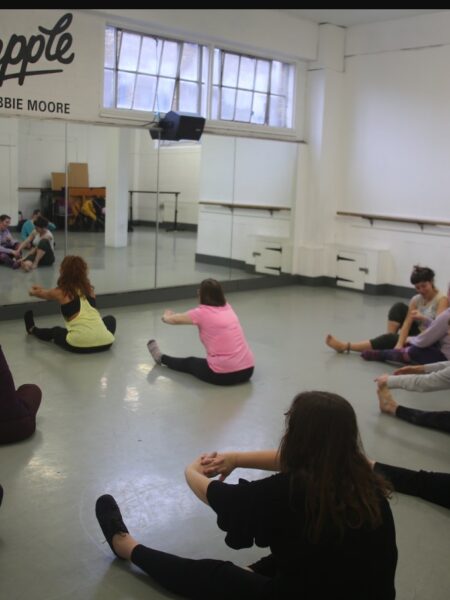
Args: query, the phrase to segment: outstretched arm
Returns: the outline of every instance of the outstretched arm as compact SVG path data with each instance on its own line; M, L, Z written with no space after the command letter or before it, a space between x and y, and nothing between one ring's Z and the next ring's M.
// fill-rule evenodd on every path
M164 323L173 324L193 324L192 320L188 313L175 313L167 308L163 313L162 320Z
M214 452L207 454L203 454L192 463L186 467L185 472L186 481L191 489L201 501L209 505L207 498L207 489L212 478L218 475L221 482L236 468L249 468L273 471L278 471L280 467L278 450L261 450L263 451L243 452L232 452L220 453Z
M236 468L247 468L271 471L278 471L280 467L278 450L261 450L261 451L213 453L206 455L202 455L201 460L203 471L208 477L214 477L220 474L219 481L224 481L229 474Z
M58 288L46 289L41 286L37 285L32 285L29 291L29 295L39 298L47 300L55 300L61 303L63 299L62 291Z
M207 477L201 464L202 457L200 457L185 468L185 478L190 488L199 499L206 504L209 505L207 497L207 489L211 481L211 479Z

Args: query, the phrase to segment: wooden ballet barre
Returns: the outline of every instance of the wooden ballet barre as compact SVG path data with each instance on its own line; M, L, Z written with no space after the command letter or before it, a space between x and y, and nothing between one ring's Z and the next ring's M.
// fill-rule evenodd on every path
M219 202L207 201L200 201L199 204L204 205L217 206L221 206L232 210L237 208L240 209L245 209L266 210L271 212L271 214L276 211L291 210L291 207L285 206L262 205L248 204L240 204Z
M369 220L372 226L375 220L393 222L417 224L423 230L424 225L437 226L450 226L450 221L445 221L422 218L397 217L386 215L351 212L341 211L337 211L336 215L343 216L348 216L357 217Z

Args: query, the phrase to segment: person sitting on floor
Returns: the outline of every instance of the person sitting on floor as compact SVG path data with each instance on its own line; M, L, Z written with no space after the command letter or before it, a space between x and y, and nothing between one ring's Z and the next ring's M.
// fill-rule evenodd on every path
M34 434L36 427L36 415L40 405L42 396L41 388L34 384L23 384L16 390L13 378L1 346L0 347L0 444L6 444L21 441L29 437Z
M17 260L20 256L19 248L21 243L15 239L10 232L9 228L11 223L11 217L3 213L0 217L0 264L16 269L19 268L20 264Z
M20 265L23 271L28 272L39 267L48 266L52 265L55 261L54 246L54 240L53 235L48 228L50 222L45 218L39 215L34 222L34 228L30 234L20 245L18 249L19 253L28 246L32 248L28 254L23 258L19 259Z
M450 433L450 411L425 411L406 407L397 403L391 393L390 388L402 388L407 390L428 392L450 388L450 362L446 361L441 363L404 367L395 371L393 376L384 374L376 378L378 386L377 392L381 412L391 415L416 425L427 427Z
M31 218L24 222L20 231L21 233L21 238L23 241L27 239L30 234L31 234L35 227L35 222L38 217L42 216L40 209L33 210ZM53 222L48 221L48 229L53 232L56 228ZM31 247L31 244L27 247Z
M116 321L114 317L109 315L102 319L97 309L94 289L88 277L88 265L81 256L68 255L62 261L60 267L60 275L57 282L57 287L52 289L45 289L37 285L32 285L28 295L47 300L54 300L60 304L61 313L66 322L66 327L38 328L35 324L32 310L27 311L24 316L26 332L44 341L52 341L59 346L74 353L87 353L98 352L109 349L113 345L116 326Z
M423 364L446 361L450 360L450 308L447 308L434 319L428 322L427 327L423 332L416 336L408 336L406 340L407 345L403 348L398 349L376 350L366 350L361 353L361 357L370 361L388 361L411 364ZM450 299L450 286L447 293Z
M128 531L116 501L109 493L97 498L95 510L100 527L112 551L117 557L129 560L149 575L158 584L184 598L211 600L263 600L301 598L348 600L393 600L396 594L394 582L397 560L394 522L388 500L390 487L387 481L373 470L362 449L354 409L344 398L328 392L313 391L297 394L286 414L286 427L278 450L203 454L185 469L187 483L196 496L216 512L218 526L226 534L225 543L233 549L249 548L255 544L262 548L270 548L270 554L245 568L224 560L184 558L142 545ZM226 477L236 468L264 470L278 473L250 482L240 479L236 485L225 482Z
M231 305L227 303L221 284L214 279L206 279L201 282L198 293L200 302L199 306L184 313L175 313L170 310L165 310L162 318L163 322L176 325L181 324L187 324L196 325L199 330L200 339L207 351L207 359L198 357L177 358L163 354L155 340L150 340L147 345L150 353L157 364L165 365L171 369L191 374L204 381L217 385L231 385L243 383L249 380L254 370L254 356L246 340L238 318Z
M394 304L389 311L387 328L387 332L372 339L355 342L345 342L329 334L326 337L325 343L339 353L354 351L359 353L368 350L400 349L405 346L408 336L415 336L424 331L428 323L449 307L449 298L437 289L434 284L435 273L431 268L415 265L411 274L410 280L418 293L410 300L409 306L402 302Z

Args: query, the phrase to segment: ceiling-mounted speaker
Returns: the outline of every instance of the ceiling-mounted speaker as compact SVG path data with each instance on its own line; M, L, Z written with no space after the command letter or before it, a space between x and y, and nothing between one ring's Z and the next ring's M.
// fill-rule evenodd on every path
M149 130L152 139L171 140L177 141L180 140L199 140L203 132L205 124L205 118L188 113L182 113L173 111L169 111L159 122L157 127Z

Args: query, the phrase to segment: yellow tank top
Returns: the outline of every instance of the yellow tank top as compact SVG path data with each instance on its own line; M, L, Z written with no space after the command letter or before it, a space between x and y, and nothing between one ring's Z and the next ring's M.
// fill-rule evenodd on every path
M80 297L80 310L78 315L73 319L67 322L66 325L68 332L66 340L69 344L75 347L86 348L102 346L113 343L115 337L106 327L97 309L91 306L85 297Z

